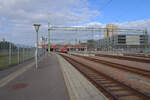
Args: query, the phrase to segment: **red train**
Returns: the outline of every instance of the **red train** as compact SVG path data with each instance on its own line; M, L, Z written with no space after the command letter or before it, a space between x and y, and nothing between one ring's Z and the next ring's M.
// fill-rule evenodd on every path
M65 53L67 53L67 49L68 48L64 47L62 48L61 48L60 52Z

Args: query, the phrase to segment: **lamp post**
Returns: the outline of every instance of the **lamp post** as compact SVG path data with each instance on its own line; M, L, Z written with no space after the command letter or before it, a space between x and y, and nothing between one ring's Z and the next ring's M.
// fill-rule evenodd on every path
M35 56L36 68L38 68L38 33L40 25L41 24L34 24L35 29L36 33L36 47Z

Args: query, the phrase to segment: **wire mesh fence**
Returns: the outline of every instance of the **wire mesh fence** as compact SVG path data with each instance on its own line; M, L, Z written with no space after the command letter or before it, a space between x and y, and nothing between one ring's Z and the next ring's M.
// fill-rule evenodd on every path
M18 64L20 64L26 61L34 58L35 54L35 47L31 46L21 45L15 44L11 42L5 41L1 41L0 44L0 70L2 70ZM39 48L38 56L40 57L43 53L44 55L45 50L41 48Z
M22 63L27 60L33 58L34 54L34 47L30 47L18 45L16 45L10 42L3 41L1 42L0 43L0 70L7 68L13 65L16 65Z
M12 28L8 30L8 29L0 27L0 70L5 70L3 69L9 68L16 65L24 63L24 62L29 60L34 59L35 55L36 45L36 32L34 26L30 25L32 26L27 25L21 24L22 25L12 26ZM40 61L40 56L47 52L44 51L47 49L41 46L45 44L42 44L41 37L46 37L47 33L46 33L47 31L43 29L39 29L39 33L38 34L39 36L38 41L39 39L38 48L38 53L37 58L38 56L38 61ZM8 23L9 25L11 24L9 23Z

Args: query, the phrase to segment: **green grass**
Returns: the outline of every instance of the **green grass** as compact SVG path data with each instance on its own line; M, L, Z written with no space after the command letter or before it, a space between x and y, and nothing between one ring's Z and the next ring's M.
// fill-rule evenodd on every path
M9 56L0 57L0 70L6 69L13 66L18 64L18 57L17 52L12 52L12 55L15 55L11 57L11 64L9 64ZM23 63L23 59L24 61L29 59L33 57L34 53L30 52L31 53L27 52L24 52L24 59L23 56L23 52L20 52L19 59L20 57L20 59L19 63ZM8 52L0 52L0 56L1 54L4 55L8 55Z
M6 57L0 57L0 70L8 67L9 63L9 59L7 55Z
M3 52L1 50L0 55L8 55L9 53L10 52L5 52L7 51Z
M1 50L0 55L0 56L7 55L9 55L9 51L4 51L2 52ZM18 53L16 52L12 52L12 55L16 55Z

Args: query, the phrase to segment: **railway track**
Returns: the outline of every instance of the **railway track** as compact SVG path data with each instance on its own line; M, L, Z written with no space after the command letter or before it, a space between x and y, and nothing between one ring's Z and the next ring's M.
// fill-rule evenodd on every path
M129 66L115 63L103 60L102 60L95 58L84 56L76 55L72 54L75 56L83 58L91 61L106 65L110 67L119 69L134 73L139 75L143 75L142 76L150 78L150 71L142 69Z
M124 53L124 56L128 56L135 57L148 58L150 58L150 55L146 56L143 54L128 54Z
M107 96L109 100L150 100L150 96L149 95L139 91L139 90L136 89L131 87L128 85L107 75L106 74L101 72L97 72L96 70L92 69L84 64L84 62L81 63L81 62L76 61L76 60L64 55L60 55L62 56L70 63L79 71L87 78L101 91Z
M131 56L121 56L111 55L99 54L95 54L95 56L108 57L112 58L125 60L132 61L141 62L146 63L150 63L150 58L144 58Z

